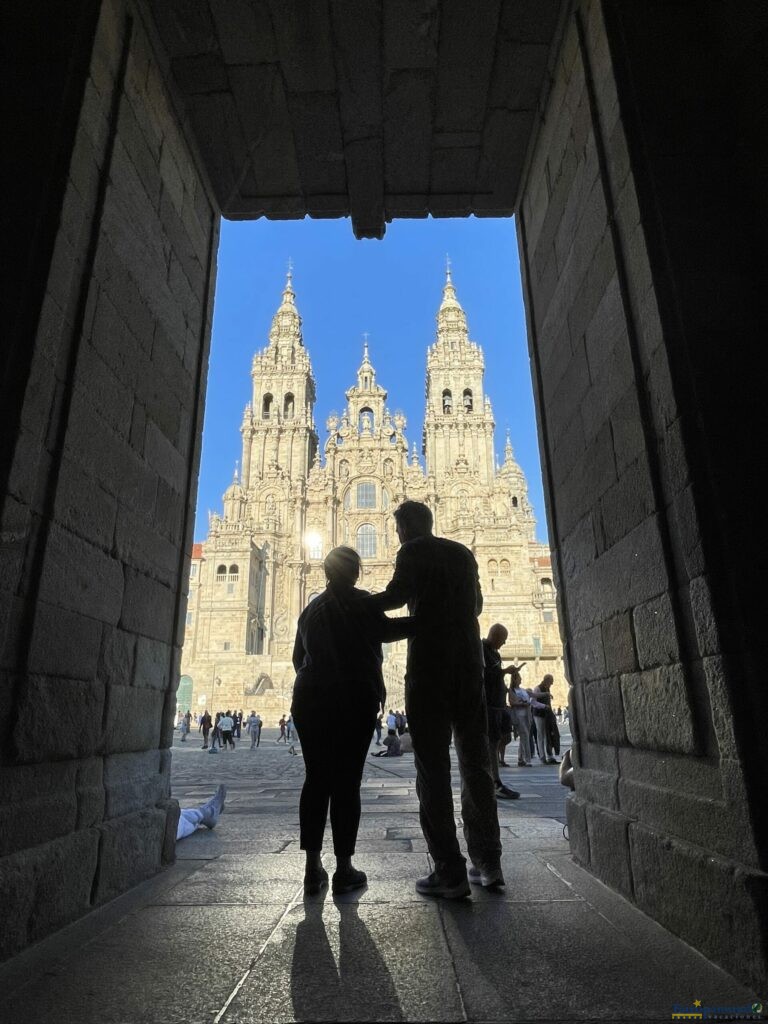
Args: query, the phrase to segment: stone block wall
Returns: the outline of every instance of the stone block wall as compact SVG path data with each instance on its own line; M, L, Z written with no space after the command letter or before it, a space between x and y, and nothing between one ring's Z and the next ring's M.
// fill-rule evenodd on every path
M0 686L4 712L0 742L0 894L5 920L0 956L10 954L158 870L164 857L172 854L178 808L169 798L170 753L185 595L197 474L218 225L140 11L121 0L88 3L71 4L70 17L83 28L72 46L83 74L80 115L71 133L64 177L43 183L52 241L35 331L17 342L30 350L15 422L2 441L8 469L0 552ZM63 119L50 130L65 132Z
M711 515L695 394L676 345L674 320L665 307L661 281L668 269L650 236L655 227L640 205L648 186L640 161L644 141L628 112L633 97L616 64L621 43L628 66L649 61L649 50L633 51L620 15L627 5L586 1L573 6L556 56L518 213L518 229L550 527L575 720L575 792L568 807L572 849L576 860L714 960L758 987L765 984L768 946L768 879L748 747L749 719L738 689L745 684L721 637L740 615L725 599L713 574L719 555L702 521ZM651 47L653 35L644 11L645 43ZM701 909L704 902L713 906L712 925ZM667 56L684 52L680 37Z

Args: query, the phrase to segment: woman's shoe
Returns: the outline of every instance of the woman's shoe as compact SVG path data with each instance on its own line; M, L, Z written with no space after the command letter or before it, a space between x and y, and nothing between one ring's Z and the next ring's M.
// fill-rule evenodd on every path
M351 892L361 888L367 885L367 875L362 871L351 867L348 869L335 871L332 880L332 890L334 894L342 894Z
M304 878L304 894L312 896L319 894L321 890L327 886L329 880L327 871L321 869L318 871L306 871Z

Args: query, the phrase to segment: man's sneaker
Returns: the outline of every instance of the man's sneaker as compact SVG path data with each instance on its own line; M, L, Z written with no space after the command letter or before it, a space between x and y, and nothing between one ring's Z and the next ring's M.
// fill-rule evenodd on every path
M558 764L560 763L559 759L553 756L549 758L548 757L547 763L550 764Z
M322 869L315 871L306 871L304 878L304 894L312 896L317 895L322 889L328 885L328 875L326 870Z
M219 785L218 789L210 801L202 806L203 817L201 823L211 829L215 827L219 817L223 810L227 791L225 785Z
M496 784L495 791L497 799L511 800L520 798L520 792L511 789L502 784Z
M473 865L467 870L468 878L471 883L477 885L493 890L501 889L505 887L505 882L500 865L492 868L478 868Z
M332 890L334 894L345 894L356 890L362 888L367 885L367 877L365 872L352 867L343 871L335 870L332 880Z
M415 885L416 891L423 895L453 899L461 899L469 896L471 892L465 870L452 877L446 877L434 872L427 876L417 880Z

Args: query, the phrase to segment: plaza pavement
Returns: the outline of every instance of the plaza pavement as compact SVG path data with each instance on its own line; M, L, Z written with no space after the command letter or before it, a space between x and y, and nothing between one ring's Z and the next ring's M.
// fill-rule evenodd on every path
M356 862L370 877L367 890L344 897L302 898L303 857L298 847L298 801L304 762L275 741L276 731L265 729L260 748L252 751L245 737L234 753L208 754L194 732L186 743L174 740L173 789L183 807L206 801L221 781L228 787L227 807L215 831L201 830L177 845L177 862L163 873L0 967L4 1020L51 1024L238 1024L292 1021L669 1021L675 1003L752 1004L753 994L572 863L564 833L566 790L559 784L556 766L502 769L502 778L522 794L519 801L498 803L507 887L503 895L474 891L472 899L456 902L428 900L415 893L414 880L431 869L418 821L413 758L369 760L363 783L363 814ZM516 744L508 747L507 761L516 764Z

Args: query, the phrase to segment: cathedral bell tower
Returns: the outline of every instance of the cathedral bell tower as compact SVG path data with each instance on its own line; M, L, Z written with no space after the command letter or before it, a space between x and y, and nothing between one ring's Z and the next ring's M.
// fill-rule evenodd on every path
M466 315L457 298L448 262L442 300L437 315L436 341L428 350L426 382L426 405L423 442L427 476L433 479L438 493L447 493L452 483L461 478L472 478L485 485L491 484L494 476L493 439L494 422L490 402L483 392L484 364L482 349L469 339Z
M282 473L294 481L306 479L317 450L318 440L314 425L315 382L308 353L303 344L301 317L296 306L292 282L292 269L289 269L281 303L272 320L268 347L254 356L252 367L252 401L246 407L241 428L243 442L241 484L246 493L267 476Z

